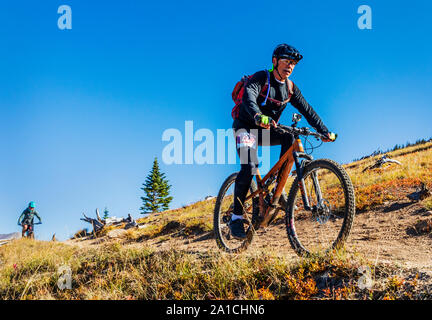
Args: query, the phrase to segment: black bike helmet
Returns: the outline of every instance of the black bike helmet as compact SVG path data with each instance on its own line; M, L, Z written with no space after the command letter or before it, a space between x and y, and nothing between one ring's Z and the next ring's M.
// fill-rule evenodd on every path
M277 60L285 58L288 59L292 59L297 61L297 62L301 60L303 57L296 48L287 44L280 44L274 49L273 53L273 57L276 57Z

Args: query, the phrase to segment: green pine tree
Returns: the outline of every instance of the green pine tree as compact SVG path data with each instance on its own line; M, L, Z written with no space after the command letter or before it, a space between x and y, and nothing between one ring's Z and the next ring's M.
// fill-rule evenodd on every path
M108 207L105 207L104 212L103 219L107 219L109 216L109 212L107 208Z
M143 183L144 188L139 188L145 192L145 196L141 198L143 205L140 209L142 214L150 212L158 212L169 209L169 204L173 198L169 192L172 185L169 185L164 173L161 173L159 167L158 162L156 157L154 160L152 169L150 173L147 177L145 183Z

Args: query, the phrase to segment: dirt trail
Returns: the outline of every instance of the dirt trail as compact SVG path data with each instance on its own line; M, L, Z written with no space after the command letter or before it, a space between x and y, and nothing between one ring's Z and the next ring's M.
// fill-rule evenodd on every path
M371 211L361 213L357 213L350 236L346 244L346 248L348 252L354 253L373 261L380 263L388 263L406 268L414 268L432 275L432 237L431 233L424 235L417 235L412 232L412 228L417 222L432 219L432 212L425 210L421 204L403 200L388 203ZM284 223L282 219L277 224L269 227L265 230L259 230L246 254L263 250L286 256L293 259L299 259L291 248L287 237ZM145 241L145 244L153 247L157 250L166 250L172 248L193 252L206 252L219 250L214 239L210 233L206 233L193 237L161 237ZM107 239L96 239L81 241L68 241L68 242L82 247L96 245L113 240ZM127 246L142 246L144 242L138 243L123 244ZM120 237L117 241L122 241Z
M352 230L346 246L348 252L357 253L373 261L397 264L410 268L415 268L432 273L432 236L428 235L413 235L410 228L419 221L432 218L432 212L425 210L420 204L407 201L389 203L372 211L356 214ZM284 223L281 221L276 225L271 226L265 230L259 230L253 244L248 250L260 250L273 251L279 254L287 255L293 259L298 258L291 248L287 237ZM173 247L191 251L201 251L218 250L214 239L205 234L192 239L173 239L162 241L155 239L149 242L157 248L162 249Z

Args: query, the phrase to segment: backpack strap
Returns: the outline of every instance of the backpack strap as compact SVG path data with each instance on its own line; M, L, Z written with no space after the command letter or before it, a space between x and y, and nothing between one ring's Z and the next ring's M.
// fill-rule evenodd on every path
M269 95L270 87L270 75L269 70L266 69L265 72L266 70L267 79L266 83L263 89L264 89L263 91L265 90L265 86L267 86L267 92L265 98L266 99L262 102L261 106L264 106L266 103Z
M293 93L293 86L294 86L292 81L288 79L287 80L287 85L288 97L289 101Z
M291 80L287 79L286 81L287 87L288 99L287 99L281 103L279 101L280 105L278 106L280 106L289 102L293 94L293 82ZM276 120L276 123L278 123L280 117ZM283 111L285 107L280 110Z
M269 70L266 70L267 76L267 81L260 94L260 95L264 97L263 91L267 90L267 92L265 96L265 100L261 103L261 106L264 106L268 100L280 107L281 106L289 102L293 93L293 83L291 80L287 79L286 80L287 91L288 97L286 100L282 101L277 100L269 97L270 85L270 75Z

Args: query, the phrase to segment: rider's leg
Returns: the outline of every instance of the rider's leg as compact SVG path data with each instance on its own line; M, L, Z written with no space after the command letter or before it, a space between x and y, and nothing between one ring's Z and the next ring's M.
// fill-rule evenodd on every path
M256 135L248 130L241 131L239 129L236 133L236 148L240 158L241 165L241 169L235 181L234 194L234 210L229 225L233 238L244 239L246 236L243 223L243 204L249 189L254 175L256 174L256 170L258 165Z
M236 179L234 191L234 211L233 220L241 218L243 211L242 205L246 197L254 175L256 174L256 170L258 166L256 135L248 130L241 129L236 132L236 148L240 158L241 168L239 173Z
M272 146L277 145L281 145L280 158L289 149L294 142L294 136L290 134L281 133L271 128L270 131L269 139L266 139L264 130L255 130L241 129L236 131L236 146L241 162L241 169L236 179L234 194L235 199L234 204L234 211L233 220L242 218L243 209L242 208L242 204L245 199L253 177L256 173L256 169L258 165L257 145ZM286 202L287 195L284 189L280 200Z
M22 225L22 237L26 236L25 235L26 230L27 231L28 226L26 225Z
M253 164L242 164L241 169L236 179L234 189L234 210L230 221L228 225L232 236L237 239L241 240L246 238L246 234L244 224L243 209L243 205L246 197L253 178L252 169L253 171Z
M237 219L242 217L243 212L243 208L242 204L243 204L246 197L252 181L253 177L253 172L257 166L253 163L248 164L242 164L241 169L237 177L235 182L234 195L235 199L234 204L234 209L233 220Z

